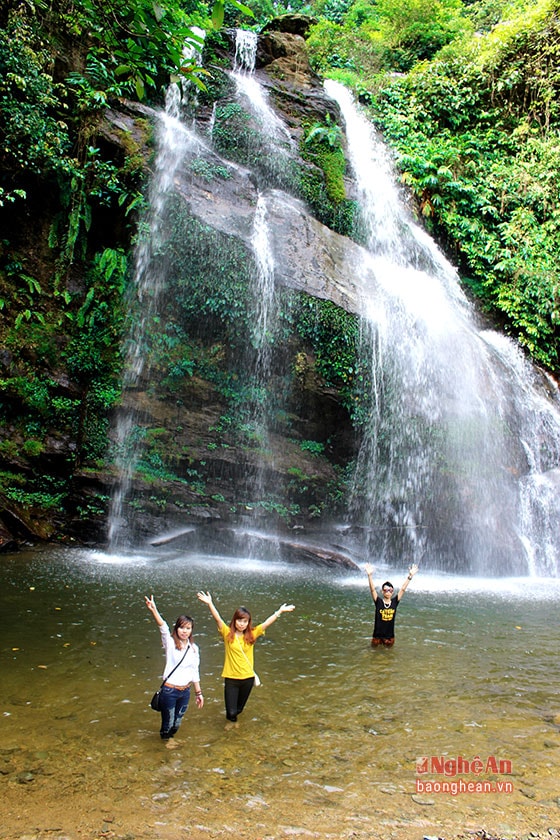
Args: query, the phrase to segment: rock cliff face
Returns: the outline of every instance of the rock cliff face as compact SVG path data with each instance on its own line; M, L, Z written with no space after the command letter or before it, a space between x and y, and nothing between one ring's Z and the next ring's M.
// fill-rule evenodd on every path
M166 276L156 309L151 315L138 349L144 356L142 374L127 387L109 425L105 463L85 463L76 456L85 429L52 429L32 458L23 453L24 440L14 427L5 429L1 466L25 476L27 485L40 476L53 476L68 492L56 509L0 498L0 547L9 550L27 540L68 539L105 544L114 493L124 492L117 526L129 542L166 539L165 533L181 533L182 544L232 543L235 529L259 526L291 535L293 529L309 529L343 513L348 471L359 442L352 416L354 411L359 297L351 267L361 248L348 238L355 206L338 133L337 195L329 187L330 146L305 145L312 126L333 127L339 119L338 110L309 66L305 41L310 19L292 14L272 22L259 37L251 83L258 84L269 105L268 115L256 114L234 78L235 32L227 32L206 49L212 76L206 93L192 99L188 90L183 99L184 127L195 126L196 141L178 168L160 220L166 236L149 248L153 257L147 272ZM98 130L98 143L106 159L120 159L133 148L149 162L153 154L149 125L155 133L161 121L160 113L139 104L123 102L106 111ZM256 210L260 200L266 204L268 246L274 269L266 335L256 338L254 328L261 302L256 280L260 270L254 244ZM34 273L47 279L55 266L46 244L51 219L48 206L33 203L36 220L26 219L27 241L34 229ZM114 453L122 445L117 426L125 415L136 440L133 469L126 488ZM75 383L62 368L49 372L62 400L85 401L89 383ZM117 243L124 227L113 208L107 218L94 220L98 238L110 246L109 230ZM85 286L77 263L69 282L74 292ZM282 137L271 145L269 115ZM143 319L142 302L130 311L132 322ZM294 542L290 535L284 549L289 556ZM19 446L17 464L8 453Z
M308 64L304 39L306 19L288 16L259 37L255 71L249 79L266 93L273 115L283 123L281 143L273 145L262 117L252 112L226 66L220 73L221 95L210 102L206 96L194 106L197 141L180 166L165 213L165 238L157 244L158 259L166 262L166 277L157 319L160 336L149 327L146 373L125 393L121 412L132 416L144 442L135 453L142 467L125 490L124 512L118 531L125 530L128 539L160 540L167 532L180 532L182 544L201 540L204 547L233 527L261 527L289 533L291 528L305 529L342 514L346 474L358 442L351 415L356 346L356 321L360 292L353 281L352 262L360 256L360 246L319 220L316 215L335 215L341 202L325 199L325 174L315 159L305 155L304 138L312 125L328 125L338 119L337 106L329 99ZM254 245L254 227L258 200L265 201L270 256L274 265L268 333L260 350L250 332L260 304L255 278L259 271ZM171 333L179 339L176 354L161 352L162 335L167 341ZM342 165L346 210L353 210L352 187ZM319 214L307 200L306 182L320 198ZM234 33L229 33L230 48L218 57L232 64ZM337 358L337 342L341 342L345 358ZM187 374L173 374L182 364Z
M141 341L145 359L141 375L127 387L110 423L106 465L75 463L76 440L66 432L54 433L52 454L71 489L68 501L55 512L21 507L5 501L0 538L7 550L23 539L69 539L104 545L114 492L125 491L116 529L128 543L165 541L175 534L183 546L222 547L235 543L240 533L258 527L284 534L284 556L294 553L293 528L298 530L298 545L326 522L343 515L347 476L360 441L354 422L358 308L360 295L351 267L361 248L348 237L354 212L353 187L340 156L337 163L343 192L331 197L324 160L304 142L313 126L334 126L339 119L338 110L310 68L304 43L310 19L294 15L275 20L259 37L252 81L259 84L283 130L280 146L271 147L265 121L253 111L234 80L235 33L230 32L208 48L213 75L207 92L192 101L184 94L184 125L195 129L197 141L181 163L165 201L163 239L150 247L153 261L148 272L164 267L165 283ZM127 137L150 159L148 124L156 130L162 116L147 107L124 102L106 112L98 135L105 154L120 156ZM260 302L255 280L260 270L254 244L256 207L265 202L270 255L275 267L267 333L259 348L253 330ZM118 436L118 421L126 416L137 444L132 456L136 465L125 489L114 454L123 443ZM48 442L30 469L47 474L50 451ZM332 549L331 555L323 545L321 562L351 562ZM133 322L141 317L142 303L130 312ZM68 388L77 396L81 387L68 381Z

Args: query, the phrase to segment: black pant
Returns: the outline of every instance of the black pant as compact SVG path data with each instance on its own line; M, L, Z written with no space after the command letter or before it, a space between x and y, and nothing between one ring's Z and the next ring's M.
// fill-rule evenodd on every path
M243 710L248 699L254 684L254 677L243 679L226 678L224 685L224 696L226 712L226 718L230 721L236 722L238 716Z

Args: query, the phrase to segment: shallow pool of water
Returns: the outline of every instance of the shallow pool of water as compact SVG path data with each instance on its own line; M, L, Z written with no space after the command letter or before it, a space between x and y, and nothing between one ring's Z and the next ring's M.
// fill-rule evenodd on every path
M371 650L372 605L365 574L336 569L181 555L170 550L123 557L76 549L37 549L0 559L2 684L0 766L3 838L38 837L219 837L234 833L251 840L289 836L422 838L484 828L502 837L560 827L560 709L558 672L560 580L485 580L418 573L399 607L395 648ZM160 679L163 660L156 626L142 598L151 593L170 624L181 611L194 615L196 639L201 649L205 709L190 707L172 751L158 737L159 717L147 704ZM253 691L238 728L226 732L222 697L222 644L208 610L194 596L198 589L209 589L226 621L240 603L249 607L258 623L285 601L296 604L295 612L283 615L257 644L255 665L264 685ZM459 787L470 782L493 786L493 792L470 792ZM470 765L481 772L450 772L459 756ZM389 573L398 585L407 570ZM426 773L419 773L421 757L428 761ZM377 582L390 575L382 569Z

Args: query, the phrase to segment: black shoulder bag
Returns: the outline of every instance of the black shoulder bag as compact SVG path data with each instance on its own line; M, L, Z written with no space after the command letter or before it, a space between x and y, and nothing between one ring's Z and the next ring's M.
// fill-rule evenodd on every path
M165 678L160 687L154 694L150 702L151 708L156 711L161 711L160 704L160 697L163 687L177 668L181 665L189 649L190 644L188 644L183 656L179 662Z

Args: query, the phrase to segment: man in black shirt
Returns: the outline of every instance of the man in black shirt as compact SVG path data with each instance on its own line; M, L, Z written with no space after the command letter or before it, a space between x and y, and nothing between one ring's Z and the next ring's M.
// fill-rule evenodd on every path
M394 586L388 581L384 582L381 587L382 596L378 594L373 581L373 566L368 563L365 567L370 590L375 607L375 621L372 640L372 647L383 645L390 648L394 643L394 629L396 609L409 583L418 570L418 566L414 563L409 569L409 573L396 596L394 596Z

